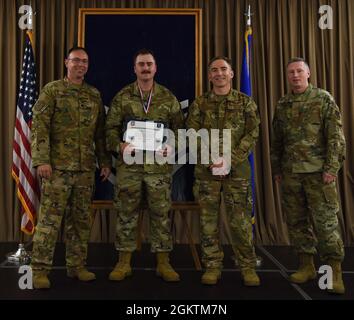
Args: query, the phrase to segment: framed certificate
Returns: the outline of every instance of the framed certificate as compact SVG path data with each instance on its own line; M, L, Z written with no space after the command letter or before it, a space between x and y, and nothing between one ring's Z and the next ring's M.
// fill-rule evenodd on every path
M124 141L129 143L133 145L137 150L156 151L161 150L164 138L164 124L162 123L150 121L138 121L132 120L127 123L127 129L124 135Z

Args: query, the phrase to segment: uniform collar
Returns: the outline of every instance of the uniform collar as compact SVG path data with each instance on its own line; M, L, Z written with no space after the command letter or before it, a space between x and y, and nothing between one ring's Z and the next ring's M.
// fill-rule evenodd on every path
M161 91L161 87L158 83L154 81L153 88L153 92L152 94L153 96L159 94ZM133 95L139 96L140 98L140 93L137 81L136 80L133 84Z
M63 79L63 83L66 88L80 89L86 87L86 84L84 80L82 83L83 84L75 84L69 81L69 79L65 76Z
M303 93L297 94L292 92L290 95L290 98L293 100L305 100L309 95L312 92L313 86L310 82L308 86L306 89Z
M208 98L211 102L215 101L216 102L220 100L218 99L220 96L221 95L216 95L211 89L208 94ZM233 97L235 90L231 88L231 89L227 95L222 95L224 96L226 101L230 101L233 100Z

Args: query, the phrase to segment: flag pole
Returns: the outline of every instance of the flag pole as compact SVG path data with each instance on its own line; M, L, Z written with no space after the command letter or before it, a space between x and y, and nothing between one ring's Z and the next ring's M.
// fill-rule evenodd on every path
M244 44L243 59L241 71L241 91L249 96L252 96L251 73L251 46L250 44L252 39L247 38L250 36L252 37L252 32L251 17L254 13L251 13L251 7L248 3L247 10L244 14L246 17L246 29L244 35ZM254 158L252 152L248 158L251 166L252 177L251 175L252 193L252 227L253 239L254 237L254 224L255 216L254 218L255 206L255 192L254 179ZM262 257L256 255L256 267L261 267L263 263ZM236 250L232 247L234 254L231 258L233 259L236 266L239 266L239 263L237 259Z
M13 165L12 175L16 182L17 188L17 194L19 198L19 202L20 206L19 209L20 213L19 215L20 237L20 242L17 251L13 253L9 253L6 255L8 263L19 265L28 264L30 263L31 257L30 253L26 251L25 247L30 245L32 241L31 241L25 245L24 231L27 227L25 224L24 230L22 227L23 217L26 213L28 211L28 207L24 200L23 196L21 192L19 192L20 177L18 169L17 167L15 171ZM34 41L32 31L33 14L31 8L29 19L28 28L26 31L26 35L28 36L33 54L34 52ZM32 216L31 224L34 229L34 221ZM18 121L17 112L16 114L16 121ZM23 78L21 75L21 85ZM33 230L28 234L33 234ZM15 133L16 131L16 124L15 125ZM16 108L18 110L18 104ZM15 144L15 137L14 142ZM16 132L15 135L16 138Z
M252 27L251 20L251 15L252 17L253 13L251 13L251 6L249 3L246 14L245 15L247 18L246 26L247 28L251 28ZM256 256L256 265L257 267L261 267L263 263L263 258L257 255ZM255 218L253 215L252 220L253 234L254 236L254 224ZM253 204L253 211L255 207L255 197L254 195ZM250 67L250 64L248 64L249 70L248 69L250 75L251 72ZM249 58L251 53L249 53ZM251 164L254 165L254 162ZM253 189L252 192L254 192L255 193ZM254 177L253 178L254 180Z

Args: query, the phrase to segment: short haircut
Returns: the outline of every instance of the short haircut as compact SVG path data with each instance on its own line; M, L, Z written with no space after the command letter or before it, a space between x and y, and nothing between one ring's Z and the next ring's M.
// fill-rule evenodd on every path
M310 70L310 68L308 62L303 58L299 57L295 57L293 58L292 58L288 61L287 66L287 67L292 63L298 62L302 62L306 65L309 70Z
M67 59L71 53L75 51L84 51L88 57L88 53L87 50L83 47L77 46L75 46L70 49L69 50L67 54Z
M135 65L137 57L140 55L152 55L153 58L156 64L156 59L154 54L152 50L144 48L139 50L134 54L133 61L134 65Z
M229 57L223 56L217 56L213 58L209 61L208 66L208 68L209 70L211 65L214 61L219 60L224 60L230 67L232 70L232 63L231 59L227 58Z

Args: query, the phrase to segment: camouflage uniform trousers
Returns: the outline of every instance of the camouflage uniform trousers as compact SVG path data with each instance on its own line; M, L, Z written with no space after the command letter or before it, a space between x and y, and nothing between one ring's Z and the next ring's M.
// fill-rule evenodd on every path
M31 266L34 270L50 270L52 265L55 247L61 225L62 218L65 212L65 226L64 230L66 246L66 264L68 269L73 269L86 265L87 252L87 248L90 232L90 208L94 179L94 172L53 170L52 176L48 179L43 179L42 185L41 202L39 214L39 219L33 241L34 242Z
M170 175L155 173L130 172L117 169L117 183L115 187L115 196L114 203L118 213L116 229L116 250L123 251L133 252L136 248L137 223L141 204L147 202L150 221L150 233L151 252L168 252L172 250L172 239L170 229L170 224L169 213L171 205L171 200L170 196L171 188L171 179Z
M202 262L206 268L214 268L221 269L223 266L222 262L224 256L223 251L219 242L219 227L218 229L220 214L221 192L223 192L227 222L232 236L232 243L235 249L241 270L256 268L256 258L253 241L251 216L252 208L252 197L250 181L246 179L233 179L226 179L222 181L214 180L196 180L194 193L198 199L201 206L201 217L200 215L201 234Z
M324 184L322 178L322 173L284 173L282 181L282 205L286 218L291 243L295 246L296 253L301 253L316 254L316 248L317 246L322 261L327 261L333 259L342 261L344 258L344 253L343 242L339 230L337 214L339 210L337 191L335 182L328 184Z

